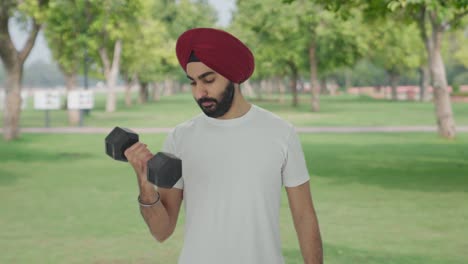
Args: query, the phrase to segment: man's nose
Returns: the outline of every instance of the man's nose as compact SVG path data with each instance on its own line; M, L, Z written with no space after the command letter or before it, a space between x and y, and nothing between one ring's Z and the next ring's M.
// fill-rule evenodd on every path
M198 101L200 98L207 97L208 93L207 89L205 89L204 85L200 84L197 84L196 88L195 86L195 99L196 97Z

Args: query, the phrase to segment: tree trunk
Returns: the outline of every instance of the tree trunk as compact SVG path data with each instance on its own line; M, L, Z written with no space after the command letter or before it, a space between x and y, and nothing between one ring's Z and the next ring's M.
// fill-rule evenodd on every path
M280 94L279 101L282 105L285 101L285 95L286 89L282 78L278 78L279 92Z
M289 62L288 64L289 64L291 71L290 88L293 96L292 105L293 107L297 107L298 105L298 101L297 84L298 74L298 70L296 66L293 62Z
M127 81L125 85L125 106L127 107L131 107L133 103L132 100L132 95L131 90L133 83L131 81Z
M65 82L67 94L72 91L76 89L77 77L76 73L64 73ZM80 122L80 110L78 109L69 109L67 110L68 114L68 122L69 126L78 126Z
M134 80L136 79L137 75L135 74L131 77L128 76L124 79L126 80L125 89L125 103L126 107L130 107L133 105L132 94L132 88L134 84Z
M275 99L277 94L278 96L279 92L280 87L279 86L281 81L280 77L276 76L275 76L272 78L273 92L275 96Z
M116 95L115 88L119 71L120 59L122 48L121 40L117 40L114 46L113 61L111 63L108 57L106 49L102 47L98 50L103 63L106 80L106 85L108 90L106 104L106 112L115 112L117 100Z
M265 93L263 92L267 91L267 81L264 79L263 78L260 82L260 89L261 93ZM266 96L267 100L269 99L269 95L267 92Z
M262 94L261 87L258 82L255 82L251 85L254 87L254 91L255 91L257 96L257 100L261 101L262 99Z
M445 138L450 139L455 138L456 132L455 122L453 116L450 98L447 88L447 83L445 69L441 53L441 41L445 28L439 20L435 12L426 10L426 6L422 6L418 20L418 24L421 37L425 45L427 52L433 90L433 101L435 105L435 112L439 135ZM426 18L429 18L432 34L429 36L428 30L426 30Z
M273 93L274 87L274 82L270 77L266 82L266 86L269 99L272 100L274 99Z
M181 82L175 81L173 83L175 93L178 94L181 92L182 85L179 83Z
M191 89L191 86L190 85L186 83L182 83L182 84L181 88L183 93L190 93ZM161 94L162 89L161 88L161 83L159 83L160 87L160 89L159 87L160 91L159 93Z
M157 82L153 82L152 85L153 89L152 90L152 97L153 101L157 102L160 101L160 84Z
M338 80L334 78L332 78L331 81L330 85L328 87L329 94L332 96L336 96L339 92L339 87Z
M352 85L352 71L350 69L346 69L345 72L345 91L348 91L349 87L350 89Z
M425 101L425 99L428 86L429 88L430 82L430 72L429 67L427 64L427 63L420 66L419 71L420 76L419 87L420 88L419 92L420 101Z
M22 65L14 65L11 68L7 69L5 99L3 129L4 127L4 139L8 141L15 139L19 137L19 123L20 119L22 98L21 97Z
M312 40L310 45L309 48L309 57L311 81L311 110L314 112L318 112L320 109L320 104L319 99L320 89L317 72L317 66L318 64L316 56L316 47L315 40Z
M392 99L393 101L397 101L398 99L398 88L399 76L396 72L392 71L390 71L388 72L389 76L389 80L391 88Z
M144 104L148 102L149 96L148 82L140 82L139 97L139 102L140 104Z
M446 75L441 53L440 48L440 40L442 36L442 32L437 32L435 37L439 43L435 43L433 52L432 57L431 67L431 71L433 78L434 99L437 122L439 134L443 137L451 139L455 137L456 133L455 128L455 122L453 117L452 108L450 97L447 87Z
M326 78L320 78L320 93L323 94L329 94L329 90L327 88L327 82Z
M34 45L38 33L40 29L40 25L33 19L32 24L32 28L22 49L18 51L15 46L10 36L8 23L12 10L10 10L8 4L4 4L0 10L0 57L6 70L5 97L3 116L3 136L6 141L10 141L19 137L19 125L21 110L21 86L24 62L29 55Z
M438 24L435 14L431 14L432 34L431 40L433 49L431 54L429 57L431 58L430 69L432 77L432 84L434 91L434 100L439 135L445 138L451 139L455 138L456 130L455 122L453 116L452 107L449 93L447 88L447 84L445 68L441 52L441 45L443 33L443 29L441 25Z
M173 93L173 81L171 79L167 78L166 78L164 82L164 95L167 96L171 96Z

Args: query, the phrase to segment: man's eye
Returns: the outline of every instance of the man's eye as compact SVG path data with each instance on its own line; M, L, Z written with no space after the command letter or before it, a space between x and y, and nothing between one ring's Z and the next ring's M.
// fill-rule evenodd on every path
M190 85L193 86L197 83L194 82L190 82Z
M214 79L210 80L204 80L205 83L213 83L214 81Z

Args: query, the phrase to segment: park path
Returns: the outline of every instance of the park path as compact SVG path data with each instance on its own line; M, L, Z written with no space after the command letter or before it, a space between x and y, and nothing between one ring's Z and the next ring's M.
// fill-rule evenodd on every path
M297 126L296 129L298 133L371 133L375 132L380 133L389 133L412 132L436 132L437 128L434 126L350 126L330 127L326 126L312 127L301 127ZM21 133L47 133L70 134L107 134L114 128L106 127L53 127L49 128L41 127L35 128L21 128ZM173 128L167 127L161 127L159 128L130 128L137 133L151 133L155 134L160 133L168 133ZM468 126L457 126L457 132L468 132ZM0 133L3 133L3 129L0 127Z

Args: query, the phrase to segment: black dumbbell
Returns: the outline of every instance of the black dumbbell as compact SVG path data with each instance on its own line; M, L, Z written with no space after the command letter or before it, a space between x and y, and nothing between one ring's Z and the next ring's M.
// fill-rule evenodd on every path
M148 181L161 188L172 188L182 176L182 161L172 154L164 152L159 152L149 160L147 164L147 177ZM139 141L138 134L126 128L115 127L105 139L106 154L116 160L127 162L128 161L124 154L125 150Z

